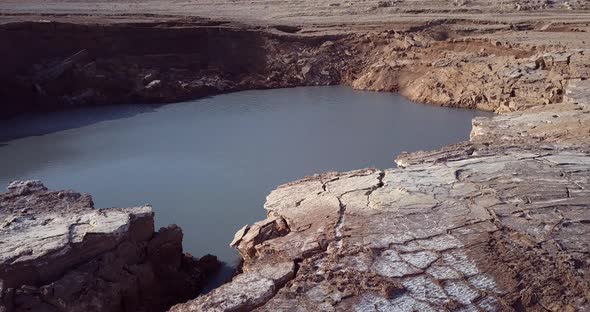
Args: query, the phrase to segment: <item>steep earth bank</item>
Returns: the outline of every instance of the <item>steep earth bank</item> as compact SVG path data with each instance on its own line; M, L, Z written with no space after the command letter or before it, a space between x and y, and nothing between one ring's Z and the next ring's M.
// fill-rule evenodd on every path
M124 103L164 103L191 99L213 94L248 89L343 84L366 90L397 91L413 100L440 105L473 108L501 112L513 111L540 104L558 103L562 100L565 74L572 78L587 78L590 68L582 66L571 72L568 66L571 62L585 63L588 57L582 50L566 50L564 45L538 45L513 43L489 37L489 33L547 31L545 25L456 21L408 23L368 31L363 28L327 32L293 26L250 26L233 23L189 18L156 22L89 24L67 22L62 19L58 22L43 21L4 23L0 27L0 95L3 99L0 109L0 119L20 113L51 110L86 105L106 105ZM567 24L566 30L587 29L586 23Z
M0 195L0 311L164 311L174 303L196 297L208 278L220 266L215 256L206 256L198 260L182 252L182 230L174 225L154 231L154 213L150 206L121 209L94 209L92 199L89 195L66 191L49 191L38 181L17 181L10 184L7 192Z

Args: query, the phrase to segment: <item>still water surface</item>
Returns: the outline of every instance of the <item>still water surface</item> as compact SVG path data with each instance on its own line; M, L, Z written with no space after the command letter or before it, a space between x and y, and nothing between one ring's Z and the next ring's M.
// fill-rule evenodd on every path
M130 105L85 109L0 121L0 184L3 188L13 179L41 179L51 189L72 189L93 194L96 207L126 207L149 203L155 207L157 226L175 223L184 228L184 249L197 256L210 252L232 265L238 255L227 246L238 228L265 218L264 197L278 185L310 174L328 171L342 171L368 167L386 168L395 166L393 159L399 152L435 148L469 138L471 119L481 112L414 104L395 94L356 91L345 87L311 87L302 88L239 92L165 106Z

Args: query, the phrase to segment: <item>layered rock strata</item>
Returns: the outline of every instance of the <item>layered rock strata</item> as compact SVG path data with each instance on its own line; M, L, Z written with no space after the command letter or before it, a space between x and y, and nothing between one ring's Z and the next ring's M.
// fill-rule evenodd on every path
M197 311L420 311L582 311L590 309L590 206L590 84L587 79L568 82L563 103L535 107L519 112L488 118L479 117L474 120L471 140L435 151L403 154L397 158L398 168L382 170L368 169L342 173L325 173L280 186L267 197L268 218L238 232L232 244L239 250L245 260L244 271L231 282L206 295L173 307L174 312Z
M163 311L173 304L196 296L210 274L214 272L219 264L214 256L207 256L197 260L182 252L182 230L174 225L154 231L154 213L150 206L120 209L94 209L90 195L67 191L51 191L38 181L17 181L10 184L7 193L0 194L0 311Z
M156 22L86 24L62 18L58 21L28 21L0 24L0 95L4 100L0 108L0 119L20 113L61 109L89 105L107 105L127 103L164 103L191 99L219 93L250 89L342 84L365 90L400 92L412 100L446 106L474 108L499 112L510 112L542 104L561 103L564 89L563 78L589 78L588 53L583 49L566 48L574 42L585 42L583 35L569 38L567 43L545 44L524 43L520 40L501 40L506 32L525 36L544 35L547 43L560 39L560 34L582 34L590 29L585 21L574 21L559 28L528 22L420 21L396 24L377 28L368 26L327 31L311 28L256 26L194 18L186 18ZM569 71L574 63L577 71Z

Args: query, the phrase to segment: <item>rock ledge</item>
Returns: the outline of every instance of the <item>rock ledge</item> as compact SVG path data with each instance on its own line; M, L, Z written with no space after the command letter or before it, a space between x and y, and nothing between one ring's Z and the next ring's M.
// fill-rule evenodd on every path
M154 233L154 213L150 206L119 209L94 209L92 199L89 195L68 191L49 191L40 181L16 181L9 185L8 192L0 195L0 311L162 311L174 303L196 296L208 276L218 265L215 257L207 256L198 261L182 252L182 230L173 224Z
M244 271L231 282L211 293L173 307L173 312L255 310L260 311L590 311L590 92L590 80L569 80L563 102L550 105L541 105L521 111L488 118L475 118L470 141L448 146L436 151L409 153L398 156L399 168L380 170L366 169L343 173L325 173L283 185L271 192L266 201L267 219L241 229L232 242L244 259Z

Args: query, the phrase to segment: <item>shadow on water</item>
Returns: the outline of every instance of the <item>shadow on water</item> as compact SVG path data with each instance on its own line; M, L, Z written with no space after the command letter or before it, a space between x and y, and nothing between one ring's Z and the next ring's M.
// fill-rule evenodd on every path
M66 130L79 128L106 121L130 118L140 114L153 112L163 105L151 104L146 104L142 105L113 105L97 107L86 107L63 111L46 113L38 113L19 116L10 119L0 120L0 147L6 146L8 141L14 140L27 137L44 135Z

